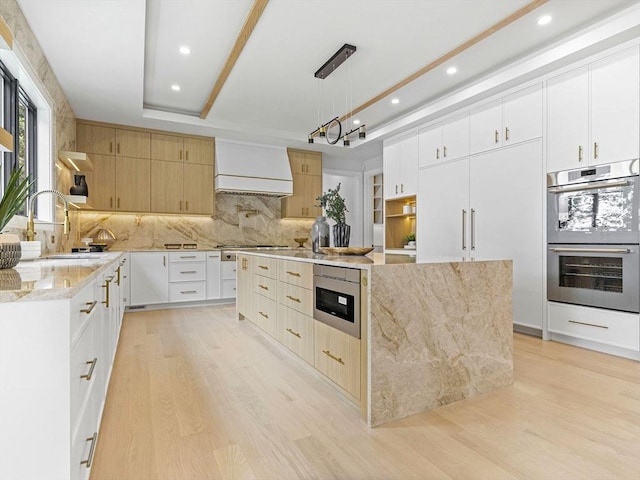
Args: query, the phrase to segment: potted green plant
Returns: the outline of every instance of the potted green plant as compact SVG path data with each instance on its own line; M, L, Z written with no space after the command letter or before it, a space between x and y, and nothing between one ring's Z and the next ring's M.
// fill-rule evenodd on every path
M344 198L339 193L341 184L339 183L335 189L330 189L325 193L317 198L320 204L318 205L324 209L326 216L337 223L332 227L333 233L334 247L348 247L350 238L350 225L346 225L346 214L348 210L346 206Z
M404 241L406 246L406 248L415 248L416 246L416 236L414 233L410 233L412 234L409 234L404 237Z
M22 178L23 174L23 166L12 172L0 202L0 269L14 267L20 261L21 255L21 248L19 235L14 234L2 233L9 222L23 207L30 193L33 182L29 182L29 178Z

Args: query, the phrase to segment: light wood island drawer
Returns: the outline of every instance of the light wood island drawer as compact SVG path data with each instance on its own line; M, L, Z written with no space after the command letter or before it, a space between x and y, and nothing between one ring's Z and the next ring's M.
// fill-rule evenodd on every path
M266 277L258 274L254 274L253 279L253 291L258 294L262 295L270 299L276 300L277 282L274 278Z
M356 399L360 399L360 340L324 324L314 320L314 367L343 388Z
M279 303L298 311L308 316L313 316L313 291L297 286L281 282L279 290Z
M256 295L254 300L255 312L253 316L250 320L259 327L273 337L276 338L278 333L277 328L277 304L274 300L261 295Z
M257 274L275 279L277 278L277 259L272 258L260 257L254 257L252 260L253 272Z
M283 305L279 305L278 310L278 334L277 339L287 348L310 364L314 365L314 342L313 338L314 328L314 319L299 312Z
M313 264L286 260L280 260L279 275L279 280L290 284L299 286L308 289L313 289Z

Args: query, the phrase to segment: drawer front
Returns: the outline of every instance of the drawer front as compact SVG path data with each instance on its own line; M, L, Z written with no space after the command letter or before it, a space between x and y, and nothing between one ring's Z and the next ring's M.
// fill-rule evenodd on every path
M305 288L285 283L280 283L279 296L279 303L302 313L305 315L312 317L313 315L313 291Z
M184 282L174 283L169 285L169 303L191 301L198 301L205 300L206 296L206 284L205 280L200 282Z
M72 299L70 307L70 327L71 343L72 347L78 339L85 322L99 310L99 303L100 299L96 298L96 290L94 285L91 284L86 287Z
M169 263L169 282L181 282L206 281L206 263L204 262L199 263L193 262L181 262L177 263Z
M221 279L236 279L236 262L228 261L221 261Z
M256 295L254 300L255 312L251 320L258 326L270 335L276 338L278 333L277 328L277 304L275 300L266 297L262 295Z
M269 277L261 276L263 275L253 274L253 291L258 294L262 295L272 300L276 300L277 280Z
M314 327L314 319L283 305L279 305L278 310L278 340L290 350L312 365L314 364L314 341L313 337Z
M640 351L640 316L636 314L548 302L548 319L550 332L569 336L601 343L621 348L631 349L635 351Z
M98 406L96 400L92 396L91 400L84 411L82 417L78 430L71 444L71 454L70 477L75 480L85 480L89 478L91 464L93 463L93 455L95 451L97 439L98 421Z
M279 280L287 283L309 289L313 289L313 264L301 262L285 260L280 260L279 276Z
M315 368L324 374L356 398L360 399L360 341L356 338L339 331L320 322L314 320L314 362Z
M204 262L206 259L206 252L186 252L169 252L169 262Z
M70 360L70 403L71 431L75 432L81 417L81 413L92 389L95 383L100 381L99 371L107 366L102 364L103 359L96 345L99 345L99 339L97 335L98 324L92 318L87 324L71 353ZM93 389L97 392L100 388Z
M221 294L222 298L236 298L236 279L223 279L221 283Z
M253 266L253 272L257 274L275 279L277 278L277 259L272 258L260 257L253 257L251 262Z

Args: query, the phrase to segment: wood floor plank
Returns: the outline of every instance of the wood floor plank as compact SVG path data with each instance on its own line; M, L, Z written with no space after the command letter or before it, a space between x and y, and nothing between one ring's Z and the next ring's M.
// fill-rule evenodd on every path
M229 480L338 479L342 480L473 479L597 479L638 480L640 469L640 363L519 334L514 334L514 381L513 385L369 430L359 415L359 409L321 374L246 321L237 321L233 306L126 312L91 476L93 480L220 479Z

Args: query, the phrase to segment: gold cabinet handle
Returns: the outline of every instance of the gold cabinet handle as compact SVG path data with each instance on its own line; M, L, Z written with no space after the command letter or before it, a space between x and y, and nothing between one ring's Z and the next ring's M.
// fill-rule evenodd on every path
M578 147L578 161L582 161L583 157L583 148L580 144Z
M292 301L297 302L295 303L299 303L301 302L300 299L289 295L286 295L286 297Z
M509 132L510 134L508 127L505 127L505 141L508 141L509 139Z
M117 200L117 207L119 210L120 206L120 197L118 197Z
M301 276L300 273L296 272L288 271L285 272L288 274L296 277L300 277Z
M286 328L286 332L287 331L293 335L299 338L301 338L301 335L298 333L294 331L290 328Z
M337 362L343 365L344 365L344 362L341 357L337 357L332 354L331 353L329 350L322 350L323 353Z
M182 200L180 200L179 203L179 211L182 211Z
M85 380L90 381L92 377L97 361L97 357L94 357L92 361L87 361L86 364L91 366L87 374L81 375L80 378L87 379Z
M92 437L87 438L86 440L87 442L91 441L91 445L88 457L86 460L83 460L79 463L86 466L86 468L90 468L91 466L94 454L95 446L97 438L97 432L95 432Z
M119 154L120 152L120 143L117 143L117 152L115 153Z
M188 153L190 152L187 150L185 150L185 161L188 161L189 160L188 156L189 157Z
M440 157L440 149L438 148L436 148L436 159L439 159Z
M110 205L110 208L113 208L113 197L110 197L110 203L109 201Z
M188 211L189 209L189 202L187 201L185 201L185 210Z
M447 156L447 147L445 146L443 146L443 158L446 158Z
M105 300L101 303L105 304L106 308L109 308L110 296L110 283L112 279L113 278L109 279L106 279L104 285L102 285L102 288L105 288Z
M499 134L498 130L495 130L494 137L494 143L497 144L499 140Z
M179 160L182 160L183 156L183 152L181 149L179 152Z
M268 291L269 289L267 286L260 284L258 285L261 289L266 290Z
M262 265L258 265L259 268L265 270L269 270L269 267L267 266Z
M81 313L90 314L94 308L97 304L97 301L92 301L94 302L86 302L86 304L88 307L89 308L81 309L80 311Z
M596 142L594 142L594 159L597 159L599 154L598 153L598 143Z
M117 275L116 278L116 283L119 287L120 286L121 278L121 266L117 266L119 267L116 270Z
M259 314L266 318L269 318L268 314L261 311L259 311Z
M109 142L109 152L112 153L113 153L113 142Z

